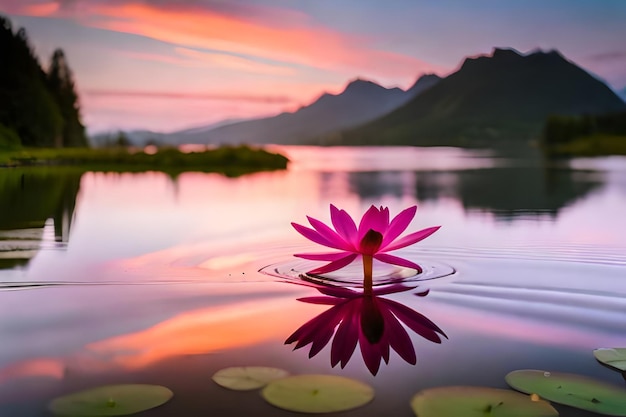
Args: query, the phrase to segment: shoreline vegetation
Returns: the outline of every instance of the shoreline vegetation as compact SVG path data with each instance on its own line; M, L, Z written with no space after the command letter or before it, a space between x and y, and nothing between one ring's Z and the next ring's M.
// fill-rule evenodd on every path
M626 156L626 135L606 135L597 134L588 136L582 136L564 144L550 145L544 148L548 156L561 157L583 157L606 156Z
M541 143L544 151L550 156L597 156L626 155L626 112L599 115L567 116L553 116L549 118L544 127Z
M0 151L0 167L8 168L12 167L53 166L73 167L85 171L130 172L159 171L174 174L190 171L219 173L229 176L236 176L254 172L286 169L289 161L284 155L243 145L241 146L224 146L197 152L185 152L173 147L162 148L150 147L139 149L121 147L109 148L26 148Z

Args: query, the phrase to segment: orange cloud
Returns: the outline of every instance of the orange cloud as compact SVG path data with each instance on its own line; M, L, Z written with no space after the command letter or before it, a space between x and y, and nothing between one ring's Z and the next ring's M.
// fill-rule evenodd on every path
M49 16L54 14L59 11L60 5L58 2L44 2L40 3L25 5L23 6L22 13L27 15L40 17Z
M290 76L296 74L296 69L280 65L274 65L258 62L254 60L222 53L212 53L202 52L192 49L180 47L175 47L174 52L178 55L171 55L131 51L119 51L118 54L137 60L163 63L173 65L179 67L233 70L259 74L266 74L282 76Z
M78 3L72 8L59 8L57 3L45 3L56 6L57 16L73 18L85 26L144 36L181 46L178 52L193 58L239 70L248 70L284 74L286 63L330 70L357 72L363 75L393 78L401 77L413 79L421 72L435 72L441 69L410 56L384 51L368 46L370 39L350 35L324 27L313 26L305 13L294 11L284 11L289 17L289 23L265 22L244 17L244 13L232 14L191 5L164 6L147 4L132 1L124 4L90 3ZM189 48L198 48L249 57L253 59L222 56L204 55L200 52L190 51ZM31 6L17 6L21 14L31 14ZM36 9L44 9L43 4L37 4ZM259 63L256 59L262 59L270 62ZM270 61L281 63L274 65Z
M62 360L51 358L39 358L31 360L20 362L3 369L0 369L0 384L13 379L29 377L48 377L56 379L61 379L64 375L65 369L65 365Z
M204 309L185 313L160 323L146 330L116 337L88 345L87 350L109 357L113 363L127 369L142 368L166 359L183 355L202 354L254 345L268 340L284 338L287 330L306 319L307 315L299 313L285 315L285 309L293 305L294 299L286 298L282 300L276 299L242 303Z

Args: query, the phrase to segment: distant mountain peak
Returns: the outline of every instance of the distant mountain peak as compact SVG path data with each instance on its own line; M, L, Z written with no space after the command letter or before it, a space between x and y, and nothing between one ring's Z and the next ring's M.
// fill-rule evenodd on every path
M442 79L441 77L433 73L427 73L420 76L419 76L415 82L412 87L408 88L410 89L414 87L416 85L420 83L429 82L434 82L438 81Z
M413 85L406 90L411 95L416 95L433 86L443 79L439 76L432 73L422 75L417 79Z
M341 144L433 145L482 146L521 144L539 137L545 121L549 115L566 115L597 114L622 111L626 106L607 85L564 57L556 50L540 50L522 54L513 49L495 48L491 55L476 56L465 60L460 69L426 90L404 105L376 120L348 131L342 132Z
M528 59L532 60L539 59L547 59L555 61L568 61L557 49L552 49L545 51L538 48L524 54L513 48L509 48L495 47L490 55L480 55L466 58L462 64L461 69L471 68L476 65L500 63L501 64L516 64Z
M494 58L500 59L507 58L512 58L517 59L524 56L523 55L523 54L513 48L508 48L496 47L493 51L491 57Z
M552 49L544 50L540 48L537 48L532 50L526 55L528 56L539 55L554 56L566 59L562 53L558 50L556 49Z
M361 78L359 77L355 79L351 81L350 81L344 90L344 92L346 92L350 90L362 89L379 88L385 88L380 85L372 81Z

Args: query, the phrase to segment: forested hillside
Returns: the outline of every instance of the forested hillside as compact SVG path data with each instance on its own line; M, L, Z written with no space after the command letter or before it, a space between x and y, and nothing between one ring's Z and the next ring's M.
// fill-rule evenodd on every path
M13 148L21 146L44 147L84 147L88 145L84 127L80 119L80 110L72 74L63 51L58 49L53 53L47 72L43 69L23 27L14 32L10 19L0 15L0 92L0 148Z

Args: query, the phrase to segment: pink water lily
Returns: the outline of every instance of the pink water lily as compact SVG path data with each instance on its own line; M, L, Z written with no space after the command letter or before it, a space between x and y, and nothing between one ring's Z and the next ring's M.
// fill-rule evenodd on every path
M408 333L404 326L431 342L441 343L441 337L447 338L446 334L434 323L422 314L400 303L380 296L415 289L399 285L394 286L374 289L370 295L345 288L321 287L316 288L325 296L304 297L297 300L313 304L330 305L329 309L308 321L287 338L285 344L296 343L294 350L310 345L309 358L316 356L326 345L331 344L331 367L340 364L343 369L354 353L358 344L365 364L372 374L376 375L382 361L389 363L391 348L406 362L415 365L417 360L414 346ZM421 297L427 296L428 291L414 294Z
M426 238L438 230L440 226L431 227L412 233L400 238L401 234L405 231L416 214L417 206L410 207L402 211L390 221L389 209L385 207L378 208L372 205L363 216L358 226L350 215L345 210L341 210L330 204L331 219L334 229L316 219L306 216L312 228L292 222L292 226L301 234L308 239L324 246L339 250L338 252L324 253L301 253L294 256L310 260L330 262L325 265L308 272L312 274L322 274L338 270L348 265L359 258L363 258L365 269L368 259L370 263L372 258L385 263L416 269L418 273L422 271L421 266L411 261L387 253L416 243Z

